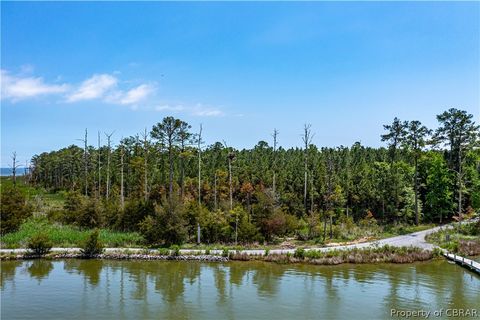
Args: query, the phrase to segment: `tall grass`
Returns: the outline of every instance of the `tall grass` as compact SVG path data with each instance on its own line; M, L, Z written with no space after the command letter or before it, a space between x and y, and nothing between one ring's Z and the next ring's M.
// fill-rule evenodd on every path
M231 255L231 260L260 260L279 263L304 263L324 265L334 265L344 263L352 263L356 264L363 263L410 263L416 261L423 261L431 259L440 254L436 251L433 252L414 247L395 247L386 245L381 247L363 248L360 249L356 248L345 250L332 250L326 251L297 249L293 255L289 254L270 254L267 256L254 256L241 253Z
M82 230L74 226L49 223L47 219L43 218L30 218L20 226L18 231L1 236L0 240L2 248L25 248L29 238L36 234L41 233L47 234L54 247L77 247L87 238L91 231L89 230ZM125 247L140 246L144 240L140 234L135 232L117 232L106 229L100 229L100 241L108 247Z

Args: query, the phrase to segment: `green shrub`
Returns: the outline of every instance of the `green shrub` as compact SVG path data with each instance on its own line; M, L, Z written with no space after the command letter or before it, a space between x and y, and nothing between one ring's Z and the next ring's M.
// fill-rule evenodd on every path
M8 188L2 187L1 193L0 210L0 233L3 235L10 232L16 231L25 219L29 217L32 213L32 207L26 204L26 200L24 194L19 190L17 188L9 187Z
M170 250L166 248L158 248L158 251L159 255L163 256L167 256L170 255Z
M88 256L89 257L94 255L101 254L103 251L103 245L99 239L99 233L98 229L95 229L87 238L82 244L81 247L81 252L84 256Z
M171 247L171 255L176 257L180 256L180 247L178 245L174 245L172 246Z
M229 255L229 250L226 248L224 248L222 252L222 257L228 257Z
M42 233L38 233L33 236L28 240L27 245L28 250L29 249L30 253L37 255L43 255L49 253L52 247L52 244L47 234Z
M270 249L268 248L266 249L265 250L264 255L267 256L269 255Z
M210 249L206 249L205 251L205 255L210 255Z
M304 259L305 257L305 249L301 248L297 248L294 253L294 257L300 259Z

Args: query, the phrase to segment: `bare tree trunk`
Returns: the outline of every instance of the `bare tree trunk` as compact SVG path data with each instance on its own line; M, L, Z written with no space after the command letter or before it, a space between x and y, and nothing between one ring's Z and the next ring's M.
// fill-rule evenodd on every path
M85 182L84 180L85 186L84 191L86 197L88 194L88 154L87 156L88 149L87 151L88 145L87 139L88 135L88 132L86 128L85 130L85 137L84 139L80 139L84 142L84 176Z
M113 132L109 134L105 134L107 138L107 168L106 187L106 199L109 199L110 189L110 167L111 147L111 137L113 134Z
M311 131L311 125L309 124L305 124L304 127L304 133L302 139L303 140L305 149L304 150L305 154L304 169L304 206L305 214L309 213L308 212L307 201L307 190L308 168L308 146L309 146L311 142L313 137Z
M414 191L415 199L415 221L416 225L419 225L419 217L418 198L418 164L417 157L415 154L414 165L414 171L415 169L414 176L414 183L415 193Z
M147 202L148 198L148 145L147 134L147 130L146 127L143 135L144 155L144 201Z
M232 177L232 168L231 163L235 156L233 152L231 152L228 156L229 176L229 185L230 205L230 211L233 211L233 196ZM235 218L235 245L237 245L238 241L238 216L236 213Z
M462 157L461 153L462 151L461 144L460 142L459 153L459 159L458 178L458 186L459 190L458 191L459 196L458 197L458 213L460 224L462 220L462 186L463 188L462 181Z
M100 131L98 131L98 196L100 199L101 195L101 144Z
M170 202L172 200L173 192L173 141L171 135L168 140L168 148L169 168L169 198Z
M124 208L124 149L122 145L121 150L121 186L120 193L121 207L122 211Z
M228 162L229 168L229 190L230 206L230 210L233 210L233 200L232 183L232 175L231 166L231 162L230 157Z
M276 155L277 143L277 139L278 133L279 133L277 129L274 129L272 136L273 136L273 176L272 187L273 195L276 196Z
M198 200L199 214L198 218L200 218L201 206L201 154L202 134L202 124L200 124L200 127L198 139ZM197 221L197 243L200 244L201 240L201 231L199 221Z
M16 187L16 170L19 166L16 159L17 157L15 150L12 155L12 178L13 186Z
M333 237L333 226L332 228L333 222L333 217L331 213L330 216L330 239L334 238Z
M217 173L215 170L214 179L214 209L217 210Z

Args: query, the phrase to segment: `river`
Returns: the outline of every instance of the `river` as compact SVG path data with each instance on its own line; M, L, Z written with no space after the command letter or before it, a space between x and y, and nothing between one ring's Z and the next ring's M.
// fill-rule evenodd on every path
M261 262L243 262L215 263L148 261L78 260L59 260L1 261L1 319L8 319L186 319L344 319L381 319L390 318L391 309L432 311L449 308L480 308L480 277L458 266L443 260L401 265L392 264L319 266L309 265L283 265Z

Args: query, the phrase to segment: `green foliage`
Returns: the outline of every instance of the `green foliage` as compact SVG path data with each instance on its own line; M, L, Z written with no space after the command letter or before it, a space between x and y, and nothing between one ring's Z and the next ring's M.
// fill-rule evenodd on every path
M59 247L77 247L87 238L89 231L79 229L78 227L69 225L63 225L56 223L52 224L45 218L35 218L31 217L24 222L20 227L18 231L4 235L1 239L2 248L12 248L25 247L29 238L38 233L44 233L48 235L54 246ZM144 241L143 237L137 233L116 232L106 229L100 229L100 239L107 247L124 247L137 246L141 245Z
M26 203L26 199L24 194L18 189L14 187L2 187L1 190L0 213L0 233L3 235L7 233L16 231L24 220L29 217L32 213L32 208Z
M49 253L52 247L52 243L46 233L38 233L29 238L27 244L27 248L29 249L30 253L37 255L43 255Z
M81 248L81 253L85 256L90 257L102 253L104 247L102 243L99 238L99 230L95 228L89 235L86 240L82 243Z
M222 256L225 257L229 257L229 249L225 248L222 250Z
M169 256L170 254L170 250L167 248L158 248L158 254L162 256Z
M306 255L306 253L305 249L301 248L297 248L294 253L294 257L298 259L304 259Z
M174 245L170 247L171 251L171 255L176 257L180 256L180 246L176 245Z
M349 147L319 148L312 144L304 148L273 148L263 140L251 149L236 150L219 142L201 148L201 186L198 190L198 162L192 155L199 152L194 145L195 136L187 122L168 116L153 127L150 133L153 141L141 140L134 136L123 139L118 147L89 147L87 153L91 170L84 176L84 150L73 145L56 151L42 153L32 158L32 185L17 184L25 196L3 197L8 187L2 188L2 234L15 230L30 213L29 204L33 206L35 214L48 216L52 223L72 224L85 229L106 227L112 230L141 232L149 244L168 245L196 241L196 225L200 223L202 243L232 243L235 239L235 228L238 220L238 240L243 243L267 242L275 243L292 236L305 241L332 240L352 240L359 237L375 237L382 234L381 224L412 224L420 219L425 222L450 221L456 213L480 209L480 151L478 147L479 128L467 112L452 108L437 116L439 126L431 140L430 131L417 120L403 121L397 118L384 127L386 131L381 137L388 147L374 148L363 146L358 142ZM124 171L124 209L120 208L120 173L119 166L122 158ZM228 159L233 153L235 158L232 164L232 177L229 177ZM230 179L232 192L234 210L230 210ZM424 148L430 140L439 148ZM460 191L462 195L461 208L456 208ZM375 220L364 220L368 211ZM305 203L305 172L308 178ZM109 194L107 198L107 174Z
M176 201L167 200L165 205L162 206L158 205L155 209L155 214L152 216L147 216L139 225L139 230L149 244L163 244L167 246L175 244L181 244L185 241L187 236L186 225L184 218L184 208Z

